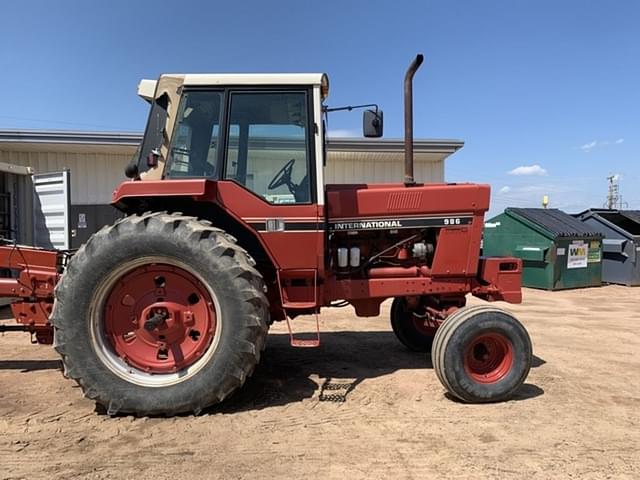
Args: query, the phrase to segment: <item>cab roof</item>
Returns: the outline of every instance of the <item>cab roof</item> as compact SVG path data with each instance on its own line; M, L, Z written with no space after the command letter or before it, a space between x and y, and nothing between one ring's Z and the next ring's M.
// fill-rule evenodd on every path
M329 86L328 76L323 73L251 73L247 74L161 74L159 81L146 79L141 80L138 86L138 95L144 99L150 102L156 93L156 85L164 80L176 82L185 86L237 86L250 85L272 86L293 85L320 86L323 100L328 96Z
M201 74L169 75L170 76L182 76L184 79L184 85L286 85L321 85L328 82L326 74L320 73L288 73L290 74L272 73L263 74L259 73L253 73L251 74Z

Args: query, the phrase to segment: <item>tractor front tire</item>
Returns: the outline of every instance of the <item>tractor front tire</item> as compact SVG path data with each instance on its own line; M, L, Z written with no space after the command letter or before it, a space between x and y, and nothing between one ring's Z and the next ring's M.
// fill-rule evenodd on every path
M430 352L436 331L437 329L425 326L424 319L419 318L411 311L407 308L406 301L403 297L398 297L393 300L390 312L391 325L394 333L400 342L411 351L418 352Z
M450 315L442 324L435 335L431 358L434 369L440 381L450 394L467 403L482 403L503 401L511 397L518 388L522 385L530 370L532 358L532 347L529 335L521 323L508 312L491 306L464 307Z
M54 346L62 358L67 375L80 385L86 396L104 407L108 414L167 415L194 413L223 400L242 385L258 363L268 332L269 311L262 277L252 266L246 252L234 243L233 238L206 222L191 217L163 212L153 212L127 217L97 232L71 259L56 289L56 297L51 320L54 327Z

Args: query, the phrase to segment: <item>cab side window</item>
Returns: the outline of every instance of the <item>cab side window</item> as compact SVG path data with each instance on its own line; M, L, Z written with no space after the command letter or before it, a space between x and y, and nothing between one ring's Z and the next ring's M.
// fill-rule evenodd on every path
M307 203L311 202L308 133L307 91L267 92L249 92L233 91L230 97L230 105L225 178L236 181L271 203L278 204Z

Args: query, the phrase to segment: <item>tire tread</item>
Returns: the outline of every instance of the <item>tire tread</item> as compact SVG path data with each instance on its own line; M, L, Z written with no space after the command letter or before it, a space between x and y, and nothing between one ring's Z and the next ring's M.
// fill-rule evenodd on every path
M247 252L235 243L234 238L207 222L176 212L170 213L163 211L127 216L99 230L76 253L70 260L62 279L55 288L55 299L51 320L54 330L54 348L60 354L67 376L76 381L83 391L85 396L104 406L110 415L122 413L173 415L190 411L199 413L204 408L223 400L243 384L255 369L265 342L268 326L268 303L264 293L264 281L261 275L249 262ZM242 347L238 354L229 356L232 362L225 371L225 378L206 395L207 401L195 397L191 405L165 406L162 411L143 409L136 411L122 401L113 399L111 393L101 385L94 385L85 377L79 363L81 359L69 355L68 346L74 339L73 323L62 315L65 305L73 302L74 293L69 290L69 286L82 270L91 267L91 252L98 252L105 242L111 242L125 231L133 230L141 232L149 229L170 230L192 242L200 244L200 250L210 255L227 258L234 273L232 277L244 315Z

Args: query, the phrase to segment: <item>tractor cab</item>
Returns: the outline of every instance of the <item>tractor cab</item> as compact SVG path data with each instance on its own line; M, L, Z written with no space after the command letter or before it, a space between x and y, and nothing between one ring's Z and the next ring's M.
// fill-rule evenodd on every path
M322 105L328 94L328 77L324 74L245 74L233 75L197 74L193 75L162 75L158 81L142 80L138 89L138 95L152 104L143 143L127 172L128 176L142 180L167 180L204 178L210 180L232 180L271 204L296 204L323 203L323 167L325 163L325 130L321 115L331 110ZM365 110L363 118L365 136L382 136L382 113L377 110Z
M247 75L163 75L157 82L144 80L139 85L139 95L151 102L152 106L144 141L136 160L138 179L143 180L168 180L204 178L210 180L231 180L270 204L310 204L321 196L323 155L322 102L328 92L328 80L325 74Z

